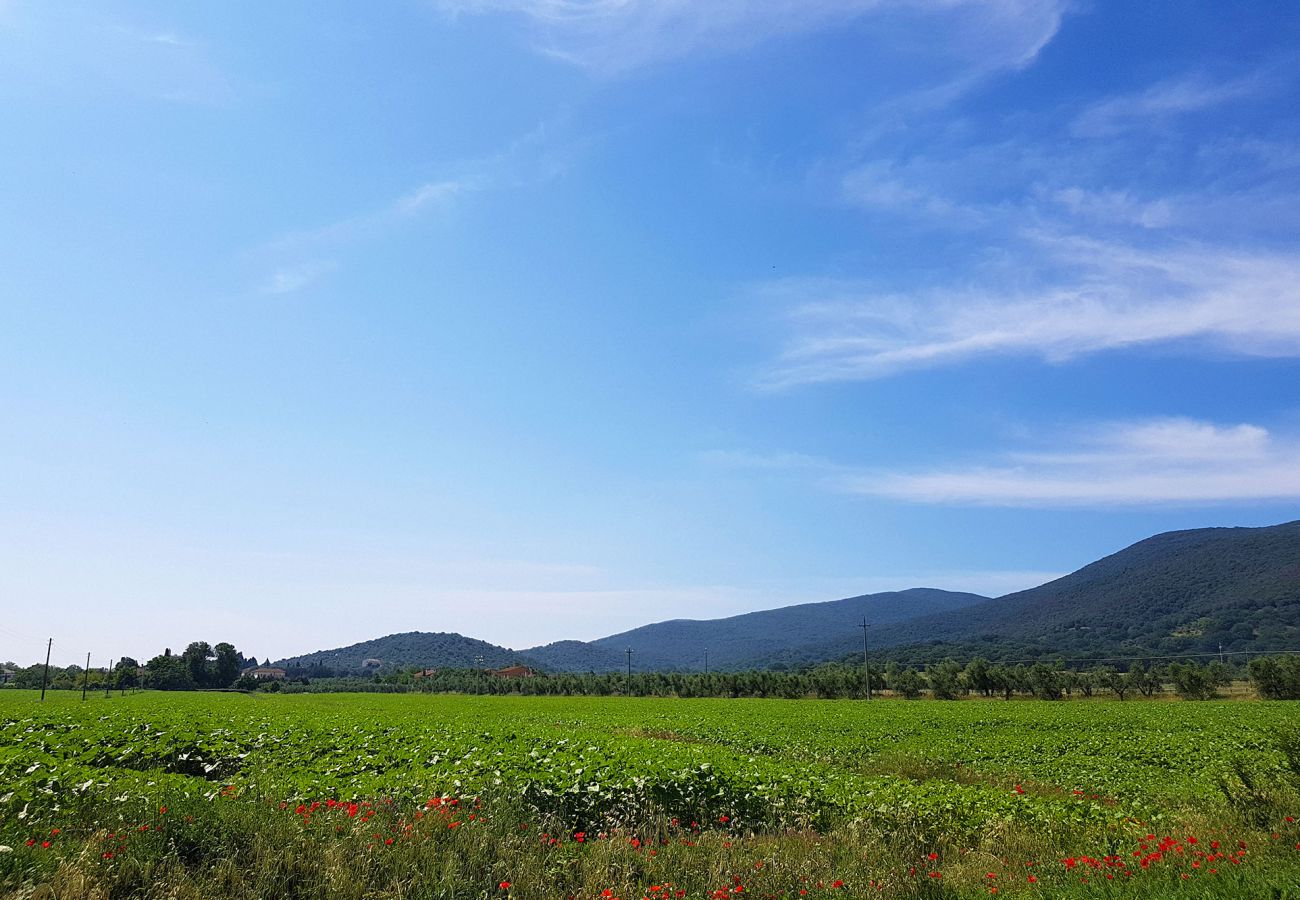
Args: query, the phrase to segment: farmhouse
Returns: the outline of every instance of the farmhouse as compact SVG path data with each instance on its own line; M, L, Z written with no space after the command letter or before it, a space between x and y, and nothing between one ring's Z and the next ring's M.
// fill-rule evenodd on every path
M432 677L436 676L439 670L436 668L427 668L419 670L412 673L414 678Z
M16 674L13 670L5 668L6 669L0 669L0 684L4 684L13 680Z
M275 667L257 667L245 670L242 674L246 676L250 676L257 680L282 680L286 678L286 669Z
M532 669L526 666L517 665L499 669L491 670L491 674L496 677L505 678L531 678L537 674Z

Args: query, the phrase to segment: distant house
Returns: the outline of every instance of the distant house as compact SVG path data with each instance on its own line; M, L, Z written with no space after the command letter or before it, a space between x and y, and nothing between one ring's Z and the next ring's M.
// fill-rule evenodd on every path
M527 666L517 665L499 669L491 670L491 674L496 677L505 678L530 678L536 676L536 672Z
M7 669L0 669L0 684L4 684L10 682L15 678L16 674L13 670Z
M362 664L364 669L377 669L383 666L383 660L375 658L371 658L369 659L365 659Z
M250 676L259 681L266 680L281 680L285 679L287 674L285 669L276 667L257 667L250 669L244 670L243 675Z
M418 678L429 677L433 677L437 675L439 670L436 668L426 668L413 672L413 677Z

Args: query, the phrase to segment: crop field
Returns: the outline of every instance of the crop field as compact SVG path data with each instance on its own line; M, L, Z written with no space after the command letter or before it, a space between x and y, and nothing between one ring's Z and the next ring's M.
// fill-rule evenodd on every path
M1300 896L1300 744L1300 703L819 701L157 693L108 698L0 692L0 889L17 896L612 898L762 896Z

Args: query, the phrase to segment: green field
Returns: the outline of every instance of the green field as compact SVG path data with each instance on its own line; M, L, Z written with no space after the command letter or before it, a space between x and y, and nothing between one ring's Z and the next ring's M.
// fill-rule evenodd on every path
M876 896L1025 894L1286 896L1300 881L1296 763L1280 747L1300 722L1298 703L816 701L478 697L442 695L313 695L150 693L81 702L78 694L56 693L42 706L30 692L0 691L0 846L0 885L11 891L44 890L58 896L602 897L665 896L714 897L722 894Z

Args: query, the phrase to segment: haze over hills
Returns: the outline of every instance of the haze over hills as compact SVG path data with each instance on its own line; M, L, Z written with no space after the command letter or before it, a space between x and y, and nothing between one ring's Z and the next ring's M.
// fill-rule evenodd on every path
M1300 646L1300 521L1258 528L1209 528L1164 533L1144 540L1040 587L991 599L980 595L921 588L805 604L710 620L674 620L651 624L589 642L565 641L517 651L454 634L405 633L280 661L285 666L323 666L343 671L359 671L367 659L380 659L385 668L405 666L501 666L519 662L556 672L615 671L625 664L625 649L631 647L636 670L702 670L707 647L711 670L803 665L845 658L861 653L862 632L855 626L866 616L873 653L918 663L948 656L1093 658L1226 651L1295 649Z
M922 616L946 614L989 600L981 595L924 588L916 588L759 611L713 620L674 620L648 625L590 642L593 646L619 653L631 647L635 664L644 668L696 670L703 668L706 649L710 669L727 670L764 667L776 662L779 655L787 661L815 662L825 660L825 647L841 634L861 642L861 631L857 626L865 616L872 623L902 623Z

